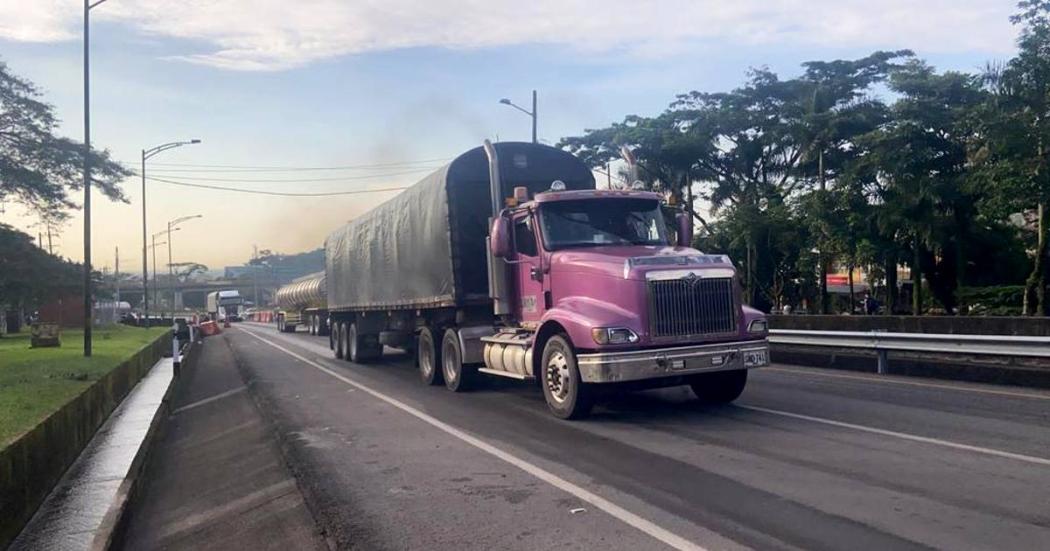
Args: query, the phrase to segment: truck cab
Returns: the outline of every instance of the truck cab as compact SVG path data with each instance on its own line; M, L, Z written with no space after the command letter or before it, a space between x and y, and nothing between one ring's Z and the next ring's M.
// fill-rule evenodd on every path
M503 317L504 325L494 337L485 338L487 371L522 369L522 375L539 380L552 413L567 418L585 415L591 406L594 385L607 384L662 386L689 384L700 399L712 402L730 402L743 391L748 369L768 365L767 321L762 313L741 303L742 295L735 269L726 255L707 255L688 246L692 233L689 215L681 212L671 225L665 218L661 195L643 191L579 190L565 191L555 182L550 190L528 198L525 190L515 190L516 201L493 219L489 243L494 262L506 263L508 315ZM506 360L508 348L526 340L519 367Z

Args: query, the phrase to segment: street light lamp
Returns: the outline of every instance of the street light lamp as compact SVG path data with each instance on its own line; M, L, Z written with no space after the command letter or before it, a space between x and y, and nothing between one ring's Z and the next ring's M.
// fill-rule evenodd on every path
M192 139L188 141L180 141L167 143L148 149L141 150L141 175L142 197L142 213L143 261L142 268L143 276L144 304L145 316L148 321L149 317L148 287L147 276L147 262L146 258L147 242L146 195L146 160L162 152L186 145L198 144L202 141L198 139Z
M169 221L167 225L169 234L168 239L168 255L169 277L169 282L171 293L171 306L173 310L177 307L176 303L175 284L172 257L172 239L170 232L177 230L177 225L183 222L194 219L204 217L198 213L197 215L185 216Z
M84 34L83 62L84 106L84 147L83 170L84 204L84 264L83 268L84 292L84 335L83 340L84 356L89 358L92 354L92 333L93 313L91 275L91 178L90 173L91 169L90 160L91 147L90 142L90 87L89 52L89 11L108 0L84 0L83 20Z
M503 98L499 100L499 103L510 106L530 116L532 120L532 143L537 143L537 94L536 90L532 90L532 110L530 111L523 108L515 104L509 98Z

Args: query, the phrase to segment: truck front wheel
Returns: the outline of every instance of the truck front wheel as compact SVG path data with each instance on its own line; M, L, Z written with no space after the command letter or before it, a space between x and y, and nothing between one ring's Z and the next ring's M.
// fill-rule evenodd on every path
M689 381L691 389L700 401L711 404L724 404L732 402L740 396L746 386L747 378L747 369L724 371L692 376Z
M546 342L543 351L541 367L541 381L545 399L550 410L556 417L563 419L578 419L588 415L593 405L591 388L582 381L577 365L576 358L572 345L565 335L555 335Z

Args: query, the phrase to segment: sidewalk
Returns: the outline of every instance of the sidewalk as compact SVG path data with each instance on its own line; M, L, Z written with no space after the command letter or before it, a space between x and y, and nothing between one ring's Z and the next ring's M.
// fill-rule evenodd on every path
M201 356L195 367L182 372L171 402L172 413L163 432L151 451L142 492L131 507L123 546L129 549L325 549L325 544L280 453L271 431L258 412L238 372L233 355L224 336L213 336L205 340Z

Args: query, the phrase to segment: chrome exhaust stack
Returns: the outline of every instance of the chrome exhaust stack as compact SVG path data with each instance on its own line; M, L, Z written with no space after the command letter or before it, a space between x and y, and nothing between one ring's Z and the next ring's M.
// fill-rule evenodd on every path
M510 315L511 310L507 279L507 264L500 259L495 258L491 249L491 236L486 236L486 252L488 268L489 288L489 296L493 301L494 312L497 316ZM483 142L483 147L488 158L489 164L490 189L492 212L489 222L489 227L491 232L493 220L501 214L503 194L499 166L499 161L497 152L493 144L487 139Z

